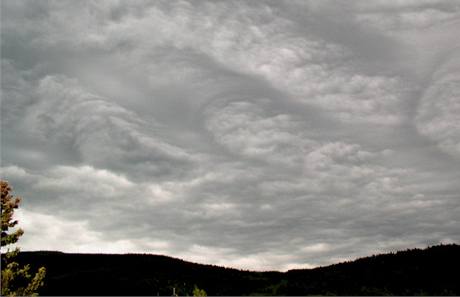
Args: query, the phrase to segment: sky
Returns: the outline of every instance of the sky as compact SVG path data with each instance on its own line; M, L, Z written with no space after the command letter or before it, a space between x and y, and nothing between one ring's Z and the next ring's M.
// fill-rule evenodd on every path
M451 0L345 1L47 1L1 0L1 175L23 199L16 216L25 232L18 245L24 250L58 250L68 252L118 253L150 253L168 255L190 261L253 270L282 270L316 267L384 252L460 241L460 1Z

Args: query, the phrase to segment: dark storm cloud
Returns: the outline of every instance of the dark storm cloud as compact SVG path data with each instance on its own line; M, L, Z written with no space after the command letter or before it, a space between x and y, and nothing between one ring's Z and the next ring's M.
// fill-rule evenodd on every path
M394 249L458 241L459 204L459 92L458 43L454 43L460 8L454 1L405 1L395 3L358 1L344 7L340 1L239 2L99 1L2 1L2 178L8 179L24 201L18 217L26 232L22 245L23 249L54 249L70 251L135 252L161 253L196 261L252 269L285 269L315 266Z

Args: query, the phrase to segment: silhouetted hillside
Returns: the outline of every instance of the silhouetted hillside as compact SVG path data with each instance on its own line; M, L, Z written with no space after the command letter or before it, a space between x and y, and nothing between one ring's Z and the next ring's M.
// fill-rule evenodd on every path
M106 254L69 254L57 252L22 252L19 256L20 262L29 263L34 267L45 266L47 270L46 282L40 294L48 295L171 295L173 286L179 295L190 295L195 284L211 295L387 295L460 295L460 288L458 278L458 270L460 266L460 245L439 245L422 250L416 249L368 257L349 262L314 269L292 270L285 273L277 272L252 272L207 265L196 264L164 256L141 254L114 255Z

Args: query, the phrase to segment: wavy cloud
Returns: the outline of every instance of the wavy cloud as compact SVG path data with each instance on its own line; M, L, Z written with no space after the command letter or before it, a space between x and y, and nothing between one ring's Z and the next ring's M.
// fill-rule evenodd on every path
M21 248L90 252L153 252L200 262L250 269L287 269L317 266L395 249L458 241L459 205L459 64L457 35L459 5L454 1L357 1L346 6L340 1L278 1L274 2L104 1L7 1L2 2L1 50L2 126L2 177L11 182L16 194L24 197L19 219L26 232Z

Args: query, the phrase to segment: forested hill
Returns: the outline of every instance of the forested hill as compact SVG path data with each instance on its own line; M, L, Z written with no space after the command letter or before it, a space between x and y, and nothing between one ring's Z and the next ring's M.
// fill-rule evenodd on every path
M460 295L459 271L460 267L460 246L452 244L429 247L423 250L415 249L367 257L353 261L313 269L293 270L284 273L278 272L252 272L207 265L196 264L164 256L141 254L114 255L108 254L71 254L56 252L22 252L18 257L21 263L30 263L33 268L44 265L47 269L45 285L39 293L45 295L171 295L174 287L178 295L191 295L195 285L206 291L208 295L394 295Z

